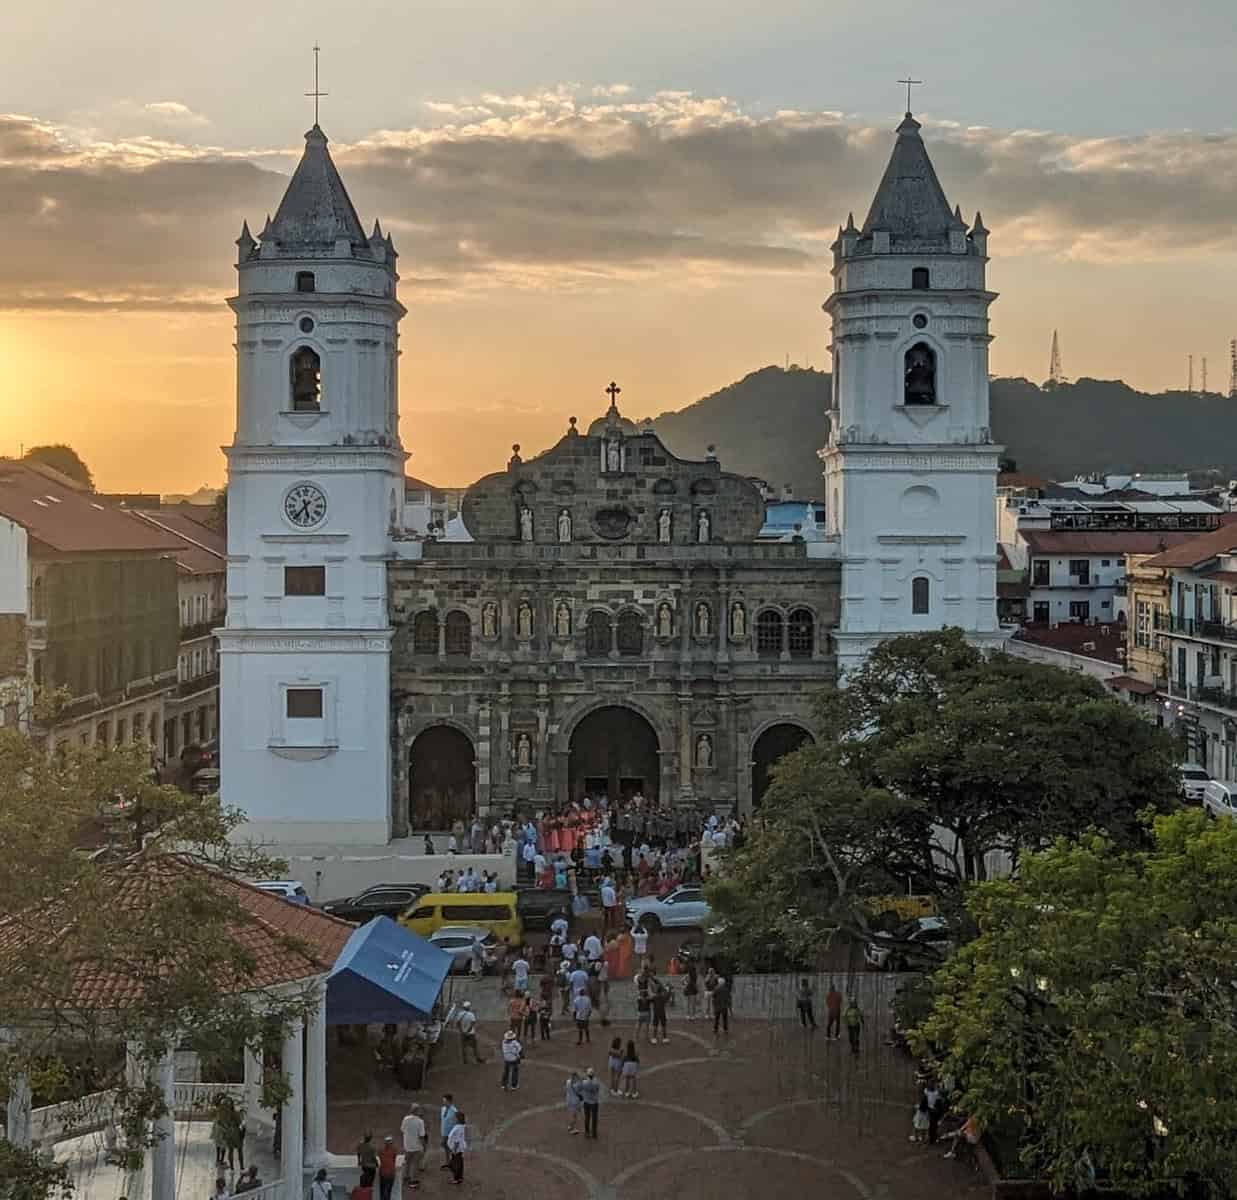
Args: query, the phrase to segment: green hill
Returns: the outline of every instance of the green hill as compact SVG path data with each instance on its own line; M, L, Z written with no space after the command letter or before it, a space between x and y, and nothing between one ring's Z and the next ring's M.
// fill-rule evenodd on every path
M1123 382L1086 379L1046 390L1024 379L994 379L991 385L991 416L994 435L1021 470L1060 480L1095 471L1216 471L1222 479L1237 478L1237 401L1217 394L1141 393ZM816 452L825 443L830 374L816 370L767 366L679 411L662 413L653 424L669 448L685 458L702 458L712 443L725 470L762 477L777 489L789 482L799 496L821 495L821 471Z

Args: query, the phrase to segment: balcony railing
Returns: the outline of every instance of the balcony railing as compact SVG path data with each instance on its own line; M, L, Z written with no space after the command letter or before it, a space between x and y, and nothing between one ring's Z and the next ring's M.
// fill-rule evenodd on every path
M1160 678L1156 680L1157 689L1173 698L1220 708L1229 711L1237 712L1237 692L1221 687L1207 687Z
M176 689L176 697L181 698L202 692L218 685L219 681L219 673L217 669L179 682Z
M1158 631L1172 633L1194 638L1232 642L1237 642L1237 626L1218 621L1182 617L1172 614L1156 612L1153 626Z

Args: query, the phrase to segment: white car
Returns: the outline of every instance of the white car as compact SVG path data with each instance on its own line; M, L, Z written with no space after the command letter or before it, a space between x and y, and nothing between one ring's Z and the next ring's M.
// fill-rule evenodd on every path
M503 944L491 931L482 927L456 925L439 927L428 939L433 945L451 955L453 960L449 970L453 973L470 971L474 944L480 946L482 954L482 971L487 973L493 970L503 950Z
M1187 801L1196 802L1203 802L1205 787L1213 779L1204 768L1196 764L1190 763L1181 764L1179 769L1181 789Z
M952 932L944 919L936 916L918 917L892 933L876 933L863 949L867 966L877 969L901 970L934 967L942 961L952 948Z
M292 903L304 905L310 905L310 900L302 882L293 880L263 880L253 884L259 889L285 899Z
M698 885L683 885L663 897L639 897L628 901L626 905L626 915L629 926L639 922L650 933L664 927L703 927L712 920L712 910L703 897L703 888Z
M1213 817L1237 817L1237 782L1210 780L1205 784L1202 800L1205 811Z

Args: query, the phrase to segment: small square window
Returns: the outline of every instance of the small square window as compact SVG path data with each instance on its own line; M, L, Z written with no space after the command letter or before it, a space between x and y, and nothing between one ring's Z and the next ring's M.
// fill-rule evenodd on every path
M315 291L315 276L313 272L305 271L296 273L296 291L300 293L311 293Z
M319 688L301 688L288 688L286 692L286 714L289 719L321 719L323 715L323 690Z
M285 566L285 596L325 596L325 567L321 565L314 566Z

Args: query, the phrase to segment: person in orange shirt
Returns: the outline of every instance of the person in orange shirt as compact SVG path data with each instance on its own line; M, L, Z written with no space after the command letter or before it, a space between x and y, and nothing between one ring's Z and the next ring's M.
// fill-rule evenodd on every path
M524 1022L528 1008L527 997L523 991L515 991L508 1003L509 1028L517 1033L523 1029Z
M393 1136L385 1136L383 1145L378 1154L378 1177L380 1200L391 1200L392 1192L395 1184L397 1161L397 1149Z

